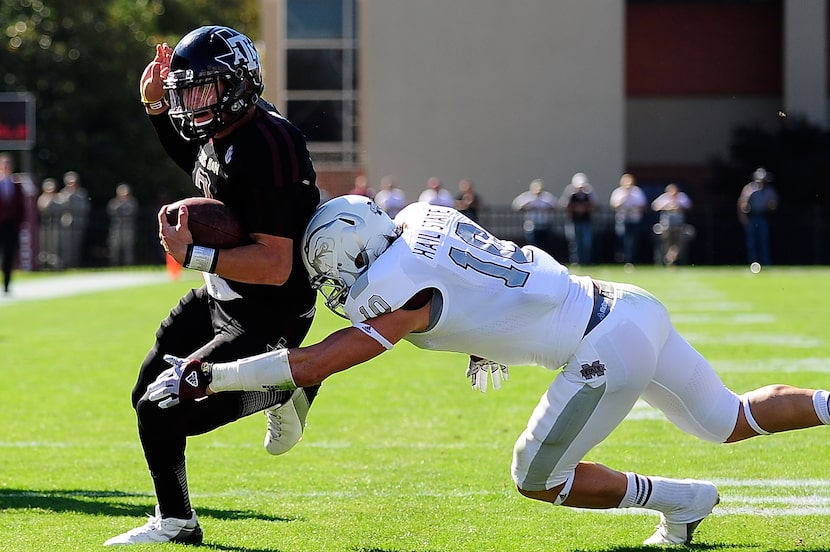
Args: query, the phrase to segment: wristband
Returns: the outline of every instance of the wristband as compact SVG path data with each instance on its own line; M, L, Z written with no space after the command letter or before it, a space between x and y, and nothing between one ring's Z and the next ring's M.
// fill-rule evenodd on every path
M219 253L217 249L200 246L192 244L188 244L185 259L183 267L209 273L214 273L218 262L218 257Z
M166 104L164 98L158 100L153 102L142 99L144 106L149 109L155 110L163 108Z
M212 381L213 377L212 375L213 363L201 362L200 370L205 379L208 385Z

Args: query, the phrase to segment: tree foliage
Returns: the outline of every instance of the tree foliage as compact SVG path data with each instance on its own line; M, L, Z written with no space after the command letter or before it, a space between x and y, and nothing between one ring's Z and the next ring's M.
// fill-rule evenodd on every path
M751 180L754 170L758 167L764 167L770 175L783 205L830 205L830 191L827 180L830 173L830 132L810 123L802 118L789 118L777 128L772 130L754 126L740 126L733 131L728 158L717 158L712 162L713 174L712 191L714 196L723 196L734 202L743 186Z
M208 24L222 24L236 28L255 40L258 35L258 2L254 0L227 2L219 0L19 0L8 0L0 4L0 20L3 24L0 47L0 65L4 69L0 91L13 92L28 91L36 97L37 144L31 154L31 170L35 178L60 177L67 170L78 171L95 204L102 205L113 195L116 184L123 181L131 183L137 197L148 206L164 195L173 197L192 194L190 178L172 163L161 148L139 100L138 82L145 66L153 57L156 43L167 41L173 46L179 38L194 28Z

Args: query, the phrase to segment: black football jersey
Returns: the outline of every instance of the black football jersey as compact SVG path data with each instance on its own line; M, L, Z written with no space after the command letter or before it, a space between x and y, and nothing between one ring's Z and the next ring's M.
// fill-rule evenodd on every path
M321 199L316 183L316 175L304 136L268 102L261 100L257 103L254 117L225 138L208 140L202 143L185 142L179 136L166 114L150 117L162 143L172 159L192 176L193 183L202 195L220 200L230 208L249 233L263 233L292 239L294 243L293 271L287 282L282 286L250 284L226 280L232 289L245 299L277 305L286 312L303 312L313 305L314 297L300 255L302 232Z

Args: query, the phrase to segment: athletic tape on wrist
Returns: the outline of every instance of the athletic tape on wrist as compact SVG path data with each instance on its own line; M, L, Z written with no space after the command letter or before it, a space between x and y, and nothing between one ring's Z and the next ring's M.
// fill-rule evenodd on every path
M292 390L297 388L292 375L288 357L288 349L278 349L258 355L231 362L215 363L212 367L212 380L209 386L213 392L229 391L257 391Z
M213 248L189 244L187 250L183 267L209 273L214 273L218 262L218 250Z

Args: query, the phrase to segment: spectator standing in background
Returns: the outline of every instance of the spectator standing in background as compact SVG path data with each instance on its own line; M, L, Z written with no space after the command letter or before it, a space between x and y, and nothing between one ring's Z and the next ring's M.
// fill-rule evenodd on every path
M37 206L39 214L39 250L38 259L40 267L46 269L61 269L60 248L60 214L61 208L58 202L57 181L52 178L45 178L41 186L42 193L37 199Z
M591 264L592 248L592 213L597 205L592 189L585 173L580 172L573 175L571 182L563 191L560 201L560 206L564 207L566 214L565 234L568 245L570 263L576 265L586 265Z
M663 264L670 266L674 265L683 256L687 242L692 233L685 221L685 212L692 208L692 203L688 195L681 191L676 184L671 183L666 186L665 191L652 202L651 206L653 210L659 214L659 222L655 228L661 240L661 257Z
M20 230L23 222L25 209L23 187L13 172L13 161L10 154L2 153L0 157L0 254L2 258L3 286L5 295L10 292L10 285L15 262L19 253L20 243Z
M397 187L394 177L388 174L381 179L381 189L377 193L374 199L378 206L386 212L390 218L394 218L400 210L404 208L407 204L406 197L404 191Z
M640 233L643 214L648 201L641 188L636 185L636 181L633 175L627 173L622 175L619 186L613 191L610 197L610 205L615 215L615 234L617 238L617 247L616 260L628 265L635 262Z
M138 202L131 192L130 186L125 183L119 183L116 188L116 195L108 202L107 211L110 221L108 240L110 266L131 266L135 264L135 228L139 210Z
M763 266L771 265L771 258L769 248L769 215L778 208L778 195L774 188L769 185L770 175L762 166L753 172L753 180L744 186L738 200L738 216L745 229L747 254L749 263L758 263Z
M64 268L73 268L81 265L83 249L89 214L91 208L90 199L86 189L80 186L80 181L78 173L74 171L68 171L63 176L64 187L58 194L58 203L61 207L60 221L61 225L61 257Z
M512 203L513 210L520 211L523 215L523 223L524 239L526 244L533 245L550 253L552 246L552 238L553 216L557 206L557 198L551 192L544 190L544 182L540 179L534 179L530 184L528 190L515 197Z
M374 198L375 194L375 190L369 186L368 178L364 175L361 174L356 176L354 180L354 185L352 189L348 192L351 195L360 195L371 198Z
M428 203L433 205L437 205L449 207L455 207L455 200L452 195L443 185L440 179L436 177L430 177L427 182L427 188L419 195L419 201Z
M456 197L456 201L455 208L473 221L478 221L478 216L481 205L480 197L474 190L472 181L468 179L463 179L458 183L459 193Z

